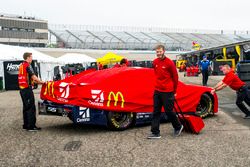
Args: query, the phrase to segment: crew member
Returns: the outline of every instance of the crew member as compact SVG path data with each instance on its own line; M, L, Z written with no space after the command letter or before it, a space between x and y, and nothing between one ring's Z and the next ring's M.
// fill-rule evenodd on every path
M99 61L98 65L98 69L101 70L103 69L103 66Z
M207 83L209 75L209 71L211 67L210 66L210 61L206 59L208 58L205 56L203 56L203 60L201 60L199 64L201 69L202 75L202 80L203 86L207 86Z
M116 63L113 67L113 68L117 68L120 67L120 64Z
M154 107L152 122L151 127L151 131L152 133L147 137L150 139L154 139L161 138L159 127L160 125L160 119L162 108L163 107L165 111L166 114L171 122L174 129L174 134L175 136L179 136L183 130L183 126L179 121L175 112L173 112L174 102L176 92L178 83L178 74L175 66L172 60L171 60L165 56L165 49L164 45L157 45L155 49L156 49L156 53L157 57L153 62L153 67L155 72L156 80L154 95L153 97Z
M232 89L236 91L237 95L237 97L236 104L245 115L244 119L250 119L250 112L243 102L244 101L246 102L249 107L250 105L250 91L244 82L239 79L239 78L230 67L229 65L225 65L221 67L221 69L225 75L224 79L217 84L211 92L213 95L214 93L215 92L221 90L228 86Z
M27 52L23 54L23 58L24 60L21 64L19 68L18 80L20 91L21 98L23 103L23 129L25 129L28 131L34 131L41 130L41 128L37 127L36 126L36 111L34 94L32 88L32 82L34 82L38 84L43 84L44 82L38 79L38 78L35 74L33 69L31 65L32 61L32 53L29 53Z
M128 65L128 60L124 58L120 61L120 67L127 67Z

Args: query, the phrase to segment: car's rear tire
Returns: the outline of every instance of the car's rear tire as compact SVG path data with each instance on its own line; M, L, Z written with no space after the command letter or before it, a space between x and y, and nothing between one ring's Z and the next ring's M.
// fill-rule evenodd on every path
M136 117L136 113L126 112L107 112L108 127L109 129L118 131L125 130L129 128L135 124Z
M207 117L209 115L213 112L213 101L212 97L205 93L205 94L202 95L199 103L196 110L196 115L198 115L203 118Z
M70 119L73 123L73 115L72 114L74 113L70 112L68 114L69 121Z

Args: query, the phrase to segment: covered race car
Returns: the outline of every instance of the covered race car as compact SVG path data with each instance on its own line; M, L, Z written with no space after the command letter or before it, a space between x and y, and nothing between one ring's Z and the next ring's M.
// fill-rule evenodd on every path
M105 114L108 126L113 129L123 130L133 125L142 113L152 115L153 107L153 96L155 80L154 70L149 68L124 67L120 68L115 68L97 71L86 71L74 76L58 81L48 82L42 86L40 97L44 100L43 104L55 106L55 104L61 106L78 106L86 108L91 109L91 112L88 111L88 115L97 114L93 112L101 111ZM179 81L176 98L183 112L195 113L203 117L218 112L218 102L217 95L210 94L211 88L185 84ZM63 113L73 120L74 115L72 109L66 109Z

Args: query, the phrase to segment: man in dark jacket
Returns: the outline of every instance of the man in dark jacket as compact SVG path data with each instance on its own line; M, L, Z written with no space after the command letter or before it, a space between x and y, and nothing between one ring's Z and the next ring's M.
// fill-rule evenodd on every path
M18 81L20 90L20 94L22 99L23 105L23 129L25 129L28 131L34 131L41 130L41 128L37 127L36 126L36 111L34 94L32 90L32 82L34 82L38 84L43 84L44 82L38 79L38 78L35 74L33 69L31 65L32 61L32 53L24 53L23 57L24 61L20 66L19 68Z

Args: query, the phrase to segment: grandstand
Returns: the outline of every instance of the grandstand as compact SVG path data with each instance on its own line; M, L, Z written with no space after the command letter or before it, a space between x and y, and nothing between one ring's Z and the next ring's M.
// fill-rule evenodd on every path
M0 43L4 44L13 45L23 46L34 47L44 47L47 45L48 41L48 22L45 20L41 20L34 17L17 15L5 14L0 13Z
M49 25L49 30L50 34L56 38L56 42L58 47L66 48L81 49L98 49L107 50L111 49L120 50L152 50L155 45L161 43L166 45L167 50L174 51L190 51L192 48L192 44L194 41L199 44L202 48L206 48L221 45L244 41L250 39L250 34L248 34L248 31L242 32L233 31L229 32L226 32L222 30L218 31L190 30L174 30L162 28L149 28L127 27L88 26L81 26L59 25Z

